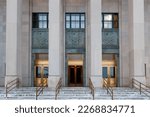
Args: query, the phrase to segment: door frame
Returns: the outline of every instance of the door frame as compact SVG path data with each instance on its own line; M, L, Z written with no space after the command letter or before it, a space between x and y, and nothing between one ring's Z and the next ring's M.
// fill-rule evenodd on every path
M71 65L75 66L73 65L82 65L82 85L79 86L82 87L86 84L84 84L86 80L85 79L85 71L86 73L85 69L86 71L85 66L85 57L84 53L67 53L65 57L66 57L65 60L65 85L68 86L69 86L69 75L68 71L69 69L70 64ZM72 56L75 56L75 58L77 57L79 59L77 59L72 58Z
M108 79L107 77L108 83L108 85L114 87L118 86L117 85L117 73L118 75L117 70L117 66L114 60L103 60L102 64L102 68L105 67L107 67L107 73ZM113 67L115 68L115 77L114 78L110 78L110 68ZM115 79L114 80L114 81L111 80ZM115 83L112 83L113 82Z
M38 84L44 81L46 84L46 85L43 86L48 86L48 78L44 78L44 68L47 67L48 67L48 60L38 60L35 62L34 69L34 85L35 87L39 85L36 84ZM36 67L40 67L41 69L40 70L41 78L36 77ZM47 80L45 81L43 80ZM36 82L40 82L38 83ZM37 80L38 80L39 81L37 81Z
M83 65L68 65L68 86L75 86L75 87L79 86L83 86ZM80 73L81 71L81 77L80 75L81 79L81 82L79 83L77 83L77 67L80 67L81 69ZM74 69L74 76L75 74L74 79L74 83L72 84L70 80L71 80L70 73L70 68L73 67Z

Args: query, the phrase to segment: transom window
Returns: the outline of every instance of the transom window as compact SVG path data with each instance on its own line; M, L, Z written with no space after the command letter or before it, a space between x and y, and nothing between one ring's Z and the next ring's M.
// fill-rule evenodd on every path
M48 13L33 13L32 20L33 21L32 28L48 28Z
M66 20L66 29L84 29L85 27L85 14L83 13L66 13L65 22Z
M103 29L118 29L119 25L118 27L118 14L116 13L103 13L102 16L102 25Z

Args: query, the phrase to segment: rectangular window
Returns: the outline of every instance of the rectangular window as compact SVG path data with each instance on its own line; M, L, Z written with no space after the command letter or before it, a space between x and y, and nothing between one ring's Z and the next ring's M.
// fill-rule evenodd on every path
M102 25L103 29L118 29L119 25L118 27L118 13L102 13Z
M65 20L66 29L84 29L85 27L85 14L83 13L66 13Z
M32 17L33 25L32 23L32 28L48 28L48 13L33 13Z

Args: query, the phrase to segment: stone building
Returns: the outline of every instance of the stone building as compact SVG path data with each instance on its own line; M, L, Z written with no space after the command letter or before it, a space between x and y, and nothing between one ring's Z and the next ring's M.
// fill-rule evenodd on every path
M62 78L63 82L63 86L68 87L68 86L77 87L84 87L88 86L90 77L95 87L103 87L103 78L108 79L108 85L116 87L131 86L131 79L133 78L145 84L150 86L150 32L149 34L150 26L150 0L0 0L0 86L3 87L7 83L16 78L20 79L21 86L31 87L38 86L44 79L48 87L55 87L59 79Z

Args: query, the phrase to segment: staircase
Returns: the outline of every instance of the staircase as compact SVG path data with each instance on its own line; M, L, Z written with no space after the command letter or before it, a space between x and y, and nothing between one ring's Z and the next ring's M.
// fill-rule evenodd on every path
M114 87L113 90L114 98L113 96L114 100L149 100L150 98L146 96L143 94L140 95L140 93L138 89L126 87ZM95 96L95 100L111 100L111 98L109 94L107 95L106 96L107 92L108 91L101 89L103 88L97 88L96 91Z
M60 100L76 100L74 99L81 100L93 100L93 98L91 94L91 89L90 91L89 87L63 87L60 89L60 93L58 95L57 99ZM140 96L140 92L136 89L134 88L132 89L128 87L115 87L113 91L114 93L114 100L149 100L150 98L145 96L146 95L142 94ZM34 87L20 87L19 89L15 89L11 91L8 95L7 101L8 100L35 100L35 92L36 88ZM105 89L101 88L95 88L95 100L111 100L111 98L110 96ZM55 100L55 90L51 88L45 88L43 94L42 94L37 98L40 100ZM5 95L5 89L4 87L0 87L0 100L6 100Z
M89 88L90 87L63 87L60 91L60 92L57 99L60 100L65 100L69 99L70 100L74 99L83 100L83 99L86 100L92 100L93 98L91 94L91 92Z
M0 88L0 100L6 100L4 99L11 100L34 100L36 99L36 95L35 91L36 93L36 88L34 87L22 87L18 88L17 90L17 88L13 90L9 93L8 94L8 98L6 98L5 92L5 88ZM45 88L43 93L42 95L38 97L38 99L45 100L49 99L47 100L55 99L55 90L54 90L50 88Z

